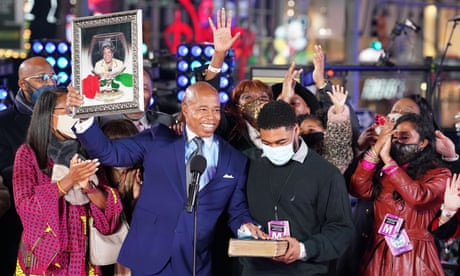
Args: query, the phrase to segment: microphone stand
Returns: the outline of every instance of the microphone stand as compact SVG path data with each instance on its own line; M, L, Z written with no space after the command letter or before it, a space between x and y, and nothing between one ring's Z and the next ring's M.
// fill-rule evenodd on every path
M457 20L455 20L452 27L447 44L446 45L442 54L441 59L439 64L436 68L434 79L430 86L430 88L428 92L427 99L430 104L433 108L433 110L437 115L438 107L438 103L434 104L433 103L433 96L436 89L436 96L437 100L435 101L439 101L440 87L440 76L442 72L442 68L445 58L447 54L448 48L452 45L451 42L453 35L455 29L457 24Z
M192 276L196 276L197 268L197 242L198 234L197 236L198 230L197 228L198 224L198 195L199 183L192 188L196 190L197 191L193 193L195 197L195 201L194 199L192 206L192 210L194 211L194 225L193 232L194 230L193 239L193 255L192 272Z

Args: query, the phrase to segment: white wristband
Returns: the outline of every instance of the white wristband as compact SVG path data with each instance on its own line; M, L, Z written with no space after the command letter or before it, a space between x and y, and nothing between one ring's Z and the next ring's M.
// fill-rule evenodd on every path
M449 218L453 217L456 213L456 211L449 211L445 210L444 205L443 203L441 206L441 215L445 217Z
M456 156L451 158L446 157L442 156L442 160L449 162L453 162L458 160L459 159L459 155L457 153Z
M216 73L216 74L221 72L221 68L217 68L212 66L212 65L209 64L208 67L207 71L208 70L211 72Z

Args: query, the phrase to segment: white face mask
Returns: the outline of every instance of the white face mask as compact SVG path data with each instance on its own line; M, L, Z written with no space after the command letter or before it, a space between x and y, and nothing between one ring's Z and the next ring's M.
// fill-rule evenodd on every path
M289 162L289 161L292 157L294 155L293 144L292 142L286 145L275 147L268 146L264 144L262 145L262 149L264 154L274 165L281 166Z
M66 114L62 114L64 115L56 115L57 119L56 127L56 131L68 137L73 139L77 139L76 135L75 134L72 129L73 125L80 119L76 118L73 118Z

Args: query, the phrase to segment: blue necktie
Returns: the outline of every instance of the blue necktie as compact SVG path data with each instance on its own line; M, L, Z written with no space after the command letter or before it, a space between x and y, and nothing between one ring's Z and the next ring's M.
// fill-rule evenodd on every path
M204 142L202 138L198 136L197 136L192 139L192 140L188 142L188 146L186 152L186 188L187 194L189 189L188 188L191 183L192 178L192 174L190 170L190 162L194 156L198 154L202 154L202 148L203 142Z

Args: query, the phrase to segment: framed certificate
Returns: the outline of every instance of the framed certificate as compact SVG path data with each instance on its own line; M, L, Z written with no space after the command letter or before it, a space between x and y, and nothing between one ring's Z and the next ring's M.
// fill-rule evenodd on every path
M84 102L79 108L74 108L73 113L74 117L85 117L144 111L143 96L142 26L142 10L130 11L86 17L76 18L72 21L72 32L73 36L72 43L72 84L81 94L84 98Z

